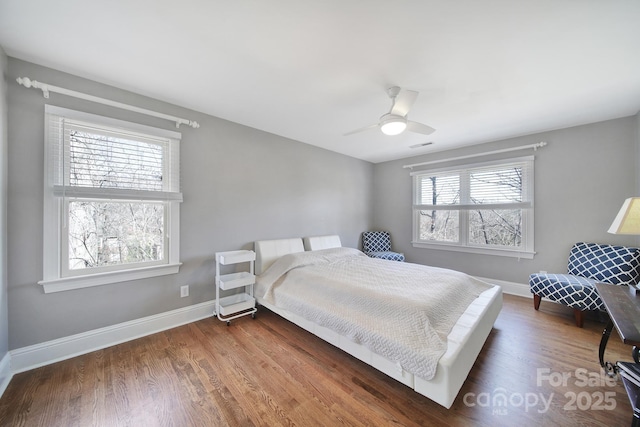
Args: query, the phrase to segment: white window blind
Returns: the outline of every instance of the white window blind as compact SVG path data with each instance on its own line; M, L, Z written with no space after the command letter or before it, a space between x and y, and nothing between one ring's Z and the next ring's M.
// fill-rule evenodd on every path
M418 200L417 205L426 208L437 206L444 209L447 206L453 206L457 209L460 204L460 175L457 173L445 173L435 173L427 175L421 175L417 178L418 194Z
M48 122L52 142L50 146L52 161L50 181L53 187L54 195L61 197L79 197L107 199L181 201L179 167L179 139L164 137L155 137L117 128L96 127L86 122L51 113Z
M533 157L530 158L521 159L498 165L492 165L445 171L426 171L414 172L417 190L414 208L421 209L460 209L464 210L477 209L481 204L483 208L506 207L532 207L531 175L533 170Z

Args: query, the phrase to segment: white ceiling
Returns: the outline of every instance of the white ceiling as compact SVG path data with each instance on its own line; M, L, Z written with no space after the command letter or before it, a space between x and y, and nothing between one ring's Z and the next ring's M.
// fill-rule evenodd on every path
M640 0L394 0L325 0L321 1L277 0L0 0L0 44L8 55L115 86L289 138L373 162L378 162L636 114L640 109ZM408 117L438 129L430 136L406 134L389 138L375 129L345 138L342 133L374 123L391 107L384 89L394 85L421 92ZM409 146L430 141L432 146L412 150Z

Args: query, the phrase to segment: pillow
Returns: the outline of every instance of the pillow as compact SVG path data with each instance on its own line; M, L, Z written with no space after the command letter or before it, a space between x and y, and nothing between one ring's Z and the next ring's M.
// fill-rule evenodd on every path
M324 236L304 237L304 246L306 251L311 251L341 247L342 247L339 235L328 235Z

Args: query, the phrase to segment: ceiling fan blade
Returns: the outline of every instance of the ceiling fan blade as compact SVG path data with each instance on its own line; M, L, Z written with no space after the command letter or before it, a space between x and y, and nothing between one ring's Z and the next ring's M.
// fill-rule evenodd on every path
M429 135L436 131L435 130L435 129L431 127L424 124L412 121L408 121L407 124L407 130L413 132L422 134L427 135Z
M368 126L351 131L344 134L343 135L343 136L347 136L355 134L361 132L366 131L366 130L378 127L378 124L374 124Z
M403 117L407 115L412 106L416 100L419 93L415 91L407 90L401 90L395 98L390 114L398 115Z

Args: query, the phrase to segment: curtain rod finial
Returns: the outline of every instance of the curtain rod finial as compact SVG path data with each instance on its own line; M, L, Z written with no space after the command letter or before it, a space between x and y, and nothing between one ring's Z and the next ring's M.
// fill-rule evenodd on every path
M200 127L199 123L195 121L191 121L180 119L176 121L176 128L179 128L181 124L185 124L192 127L192 128L196 129Z
M30 79L27 77L18 77L16 80L18 84L25 86L26 88L30 88L32 87L32 83Z
M19 77L15 80L21 85L22 85L27 88L32 88L41 89L43 93L44 98L49 98L49 89L47 85L31 79L27 77Z

